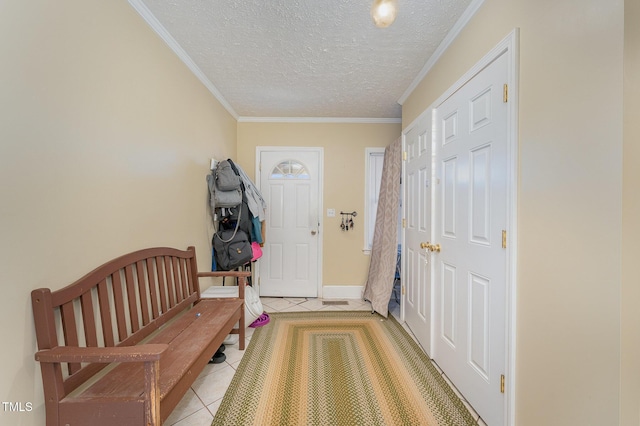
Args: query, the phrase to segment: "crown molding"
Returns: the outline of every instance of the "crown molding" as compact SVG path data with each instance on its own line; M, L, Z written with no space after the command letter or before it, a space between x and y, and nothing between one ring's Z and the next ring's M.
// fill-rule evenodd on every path
M402 105L428 73L431 69L453 42L483 4L484 0L472 0L472 1L465 11L454 25L430 58L429 58L420 72L415 78L397 102Z
M398 124L402 122L402 118L362 118L340 117L238 117L238 122L269 123L344 123L367 124Z
M232 116L237 120L239 116L233 108L219 91L178 43L141 0L128 0L129 3L136 11L147 23L152 29L169 47L213 95Z

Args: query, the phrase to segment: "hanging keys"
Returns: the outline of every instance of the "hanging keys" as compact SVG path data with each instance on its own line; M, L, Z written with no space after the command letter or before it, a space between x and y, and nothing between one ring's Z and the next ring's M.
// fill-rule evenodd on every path
M340 226L343 231L348 231L351 229L353 229L355 224L353 219L356 215L357 217L357 212L345 212L341 211L340 214L342 215L342 219L341 224Z

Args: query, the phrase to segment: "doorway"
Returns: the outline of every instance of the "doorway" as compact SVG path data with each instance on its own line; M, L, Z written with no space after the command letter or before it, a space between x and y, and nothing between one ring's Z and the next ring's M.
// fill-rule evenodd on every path
M323 152L322 148L268 147L258 147L256 152L257 184L268 205L265 221L266 240L263 249L263 255L256 272L260 296L283 297L321 297L322 243L321 232L321 191Z
M404 318L412 329L426 328L430 332L415 333L421 344L486 423L498 425L511 424L514 420L513 404L515 383L514 374L515 289L517 122L516 78L517 54L517 31L513 31L410 125L404 133L407 156L405 171L408 187L410 174L415 169L417 177L424 166L427 178L416 178L418 189L406 189L407 198L413 192L412 200L407 199L406 215L408 224L430 194L432 206L423 213L430 228L408 226L405 230L405 281L409 281L405 300L410 299L411 284L420 288L411 291L426 297L431 313L418 323L407 311ZM430 136L431 156L414 166L411 161L410 145L420 146L420 129L426 127ZM420 224L420 216L413 223Z
M507 252L503 237L507 231L507 106L503 99L503 86L507 80L506 56L502 55L465 84L450 97L434 109L435 175L439 182L435 189L437 206L434 210L434 234L442 249L434 254L433 282L434 294L434 325L433 358L480 415L489 424L504 425L504 395L501 386L501 378L505 375Z

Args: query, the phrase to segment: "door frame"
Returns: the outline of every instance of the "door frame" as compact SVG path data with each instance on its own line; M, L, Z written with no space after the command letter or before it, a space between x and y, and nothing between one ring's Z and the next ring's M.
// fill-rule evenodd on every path
M261 179L261 153L270 151L281 152L295 151L302 152L314 152L318 154L318 232L316 240L317 242L318 263L317 272L317 290L318 298L323 298L323 283L322 279L323 263L323 233L324 217L323 213L324 163L324 147L307 147L285 146L256 146L255 168L256 186L260 189L262 184ZM259 295L260 287L260 261L255 263L256 289ZM269 239L268 234L265 239Z
M436 106L440 105L461 87L500 56L504 54L508 55L507 66L508 101L507 106L507 139L507 246L506 297L505 362L506 385L505 394L505 418L506 424L511 425L515 424L516 402L515 394L516 382L516 344L517 316L516 312L517 304L517 221L517 197L519 177L518 164L518 108L519 44L519 29L515 28L501 41L409 124L402 132L404 149L406 133L418 124L419 120L424 119L426 114L431 114L431 122L433 123ZM431 331L432 341L429 346L433 347L434 331L433 310L432 308ZM401 317L404 322L405 295L402 294ZM403 229L402 242L403 260L405 247L405 235L406 229ZM435 233L433 215L431 217L432 235ZM435 303L433 299L433 285L431 291L431 304ZM403 283L405 279L403 267L402 276ZM433 268L431 268L431 279L433 279ZM405 174L403 161L403 180Z

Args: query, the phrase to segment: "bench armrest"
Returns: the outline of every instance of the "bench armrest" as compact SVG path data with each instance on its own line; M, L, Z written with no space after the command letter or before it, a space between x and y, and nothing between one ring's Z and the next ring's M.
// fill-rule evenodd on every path
M144 397L145 401L144 408L145 424L153 426L161 424L159 380L159 367L161 354L168 348L168 344L143 344L145 345L114 347L57 347L36 352L35 357L36 361L48 363L57 363L66 362L71 363L90 362L99 363L122 362L144 362Z
M247 278L251 277L252 272L248 271L211 271L209 272L198 272L197 275L199 277L234 277L238 278L239 290L239 298L243 300L245 299L245 291L244 287L247 283Z
M35 355L36 361L42 362L57 363L66 362L70 363L91 362L101 363L120 362L142 362L159 360L162 353L168 348L168 344L146 344L142 345L117 347L58 347L38 351Z

